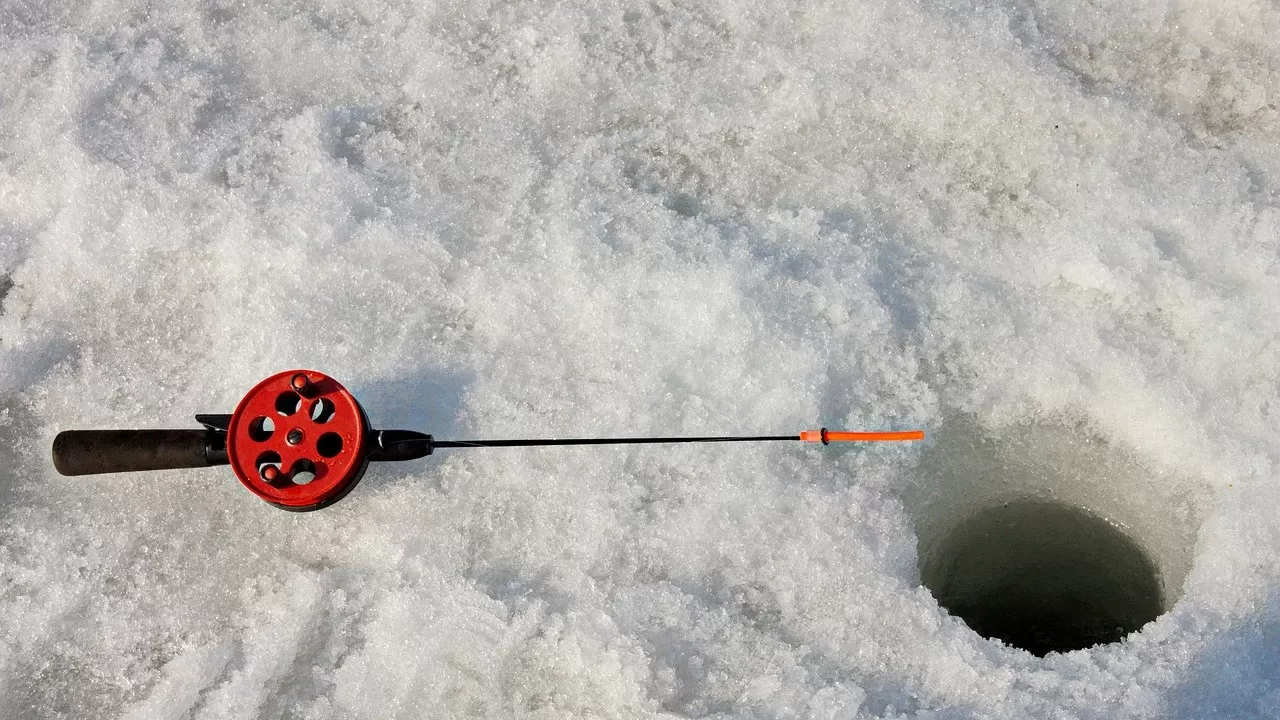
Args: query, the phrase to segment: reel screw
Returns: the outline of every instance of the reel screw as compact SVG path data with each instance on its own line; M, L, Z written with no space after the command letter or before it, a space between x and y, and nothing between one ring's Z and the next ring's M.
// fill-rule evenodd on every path
M298 445L304 440L304 434L301 428L294 428L287 433L286 440L290 445Z

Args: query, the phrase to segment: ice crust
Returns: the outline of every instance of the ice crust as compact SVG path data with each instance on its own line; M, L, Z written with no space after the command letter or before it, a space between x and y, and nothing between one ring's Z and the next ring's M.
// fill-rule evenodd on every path
M1280 716L1280 81L1280 6L1247 0L790 3L722 2L185 2L8 0L0 17L0 718L379 718L455 717L1174 718ZM310 366L346 382L378 424L462 437L799 431L809 427L978 427L976 443L1017 449L1022 428L1041 427L1117 450L1133 468L1092 497L1160 498L1126 506L1124 521L1180 557L1181 601L1124 643L1041 658L975 635L918 585L916 534L923 508L964 491L929 485L946 477L919 445L842 449L787 445L446 451L421 463L375 467L347 500L319 514L284 514L249 496L225 469L63 479L47 460L53 434L76 427L188 427L195 412L227 412L262 376ZM1092 456L1064 441L1042 455L1078 474Z

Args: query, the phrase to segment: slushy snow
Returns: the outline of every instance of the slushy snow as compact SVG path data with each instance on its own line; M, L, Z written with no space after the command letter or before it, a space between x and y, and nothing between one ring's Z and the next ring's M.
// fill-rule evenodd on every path
M1254 0L789 3L583 0L542 2L7 0L0 11L0 718L403 718L436 717L1175 718L1280 717L1280 6ZM916 540L941 500L970 498L941 448L953 427L971 428L970 445L1018 456L1025 432L1040 438L1034 468L1142 468L1092 481L1132 506L1123 520L1150 538L1175 585L1172 609L1123 642L1040 658L975 634L920 587ZM285 514L250 496L225 468L63 479L48 461L52 436L70 428L193 427L194 412L228 412L261 377L299 366L327 372L354 390L377 427L406 427L448 438L795 432L809 427L926 428L929 442L839 449L790 444L443 451L421 462L374 466L348 499L318 514Z

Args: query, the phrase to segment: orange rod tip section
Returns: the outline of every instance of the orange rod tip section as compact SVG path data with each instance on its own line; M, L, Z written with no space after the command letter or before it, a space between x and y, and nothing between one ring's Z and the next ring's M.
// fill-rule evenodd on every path
M831 431L826 433L826 439L830 442L855 442L878 441L911 441L924 439L924 430L910 430L908 431L872 431L868 432L846 431Z
M804 442L820 442L827 444L834 442L868 442L891 441L908 441L923 440L925 436L924 430L892 431L830 431L824 428L820 430L801 431L800 440Z

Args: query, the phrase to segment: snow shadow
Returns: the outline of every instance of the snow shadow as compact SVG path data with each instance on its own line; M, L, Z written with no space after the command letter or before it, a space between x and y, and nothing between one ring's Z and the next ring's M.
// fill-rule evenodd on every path
M372 427L379 430L388 429L412 430L429 434L439 439L456 439L460 433L459 415L467 390L475 379L474 373L448 370L414 373L385 380L359 384L350 388L364 407ZM362 482L376 484L403 477L421 466L422 460L396 463L378 463L373 465Z
M1169 716L1175 720L1197 720L1203 718L1280 718L1280 591L1272 595L1265 611L1240 622L1224 633L1202 653L1192 666L1187 681L1170 694Z
M39 446L32 438L29 430L35 422L29 409L18 397L8 397L0 401L0 521L4 520L21 499L22 478L36 472ZM46 455L45 461L51 464Z

